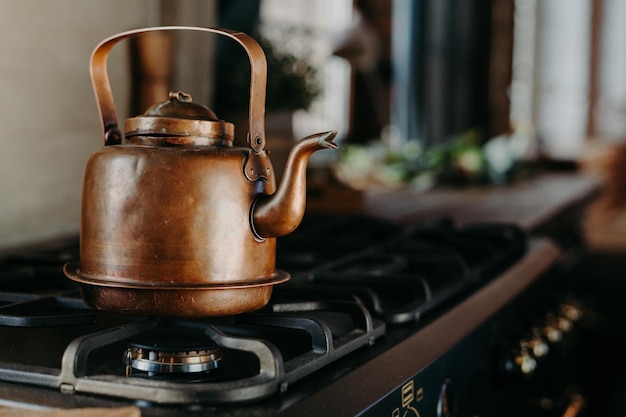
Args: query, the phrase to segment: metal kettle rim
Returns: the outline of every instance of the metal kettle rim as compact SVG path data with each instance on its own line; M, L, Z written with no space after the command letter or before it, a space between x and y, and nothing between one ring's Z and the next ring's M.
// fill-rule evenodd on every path
M270 276L255 280L251 280L236 282L230 282L207 284L177 283L169 285L161 284L144 284L136 282L121 282L119 278L112 280L107 277L93 277L82 273L80 265L77 261L64 264L64 272L69 278L78 283L102 287L110 287L130 289L172 290L191 290L195 289L200 290L216 290L241 289L274 285L288 281L291 275L281 270L276 270Z

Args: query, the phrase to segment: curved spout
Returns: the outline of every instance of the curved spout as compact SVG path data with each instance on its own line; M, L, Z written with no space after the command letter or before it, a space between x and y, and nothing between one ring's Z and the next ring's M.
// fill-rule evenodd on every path
M290 151L278 191L272 195L264 195L257 200L252 215L253 229L259 237L264 238L284 236L295 230L300 223L304 215L306 203L306 169L309 158L312 153L321 149L333 149L338 146L332 142L336 135L336 130L312 135L300 140Z

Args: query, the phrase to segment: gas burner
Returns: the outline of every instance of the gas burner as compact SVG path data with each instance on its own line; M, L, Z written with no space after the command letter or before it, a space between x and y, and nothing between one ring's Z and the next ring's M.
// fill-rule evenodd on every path
M222 349L215 344L202 332L198 329L190 328L165 327L156 329L146 334L142 334L140 340L128 341L128 347L124 354L123 361L126 366L126 372L128 376L135 370L146 372L150 375L157 374L195 374L209 372L218 368L222 357Z
M170 374L207 372L217 368L222 357L221 349L217 348L181 352L173 351L162 351L133 346L127 349L124 359L124 363L134 369L151 373Z

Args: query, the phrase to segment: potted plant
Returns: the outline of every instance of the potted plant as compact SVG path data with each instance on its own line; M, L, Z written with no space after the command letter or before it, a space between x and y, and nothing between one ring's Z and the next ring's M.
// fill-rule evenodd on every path
M289 135L293 141L291 120L293 112L297 110L308 110L322 90L317 78L317 70L305 58L278 46L278 42L271 41L266 38L261 38L259 42L265 53L267 61L267 90L265 106L266 110L266 127L269 140L273 140L273 136L282 136ZM247 56L243 53L229 49L230 53L221 71L219 65L216 74L214 109L219 116L225 120L235 123L236 130L235 135L237 141L245 140L245 135L247 131L247 115L249 103L250 75L250 66Z

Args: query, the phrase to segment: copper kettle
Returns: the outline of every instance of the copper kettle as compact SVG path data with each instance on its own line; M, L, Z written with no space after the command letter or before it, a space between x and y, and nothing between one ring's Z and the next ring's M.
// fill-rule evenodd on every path
M304 214L306 193L306 168L309 157L316 150L337 147L332 141L336 132L321 133L299 140L290 151L280 185L276 191L273 167L265 150L264 114L267 67L265 55L259 44L246 34L222 29L191 27L156 27L125 32L104 40L94 50L89 67L102 122L105 146L90 157L85 170L82 199L80 233L80 262L65 265L66 276L80 283L83 299L94 308L114 312L153 316L198 317L230 315L259 309L267 304L274 285L286 281L290 275L275 268L276 238L292 232L299 224ZM169 100L152 107L143 115L126 119L124 141L119 129L107 71L107 57L113 46L122 40L145 32L174 30L200 31L223 35L236 41L245 49L251 64L248 147L233 147L234 125L220 119L206 107L193 103L190 96L181 92L171 92Z

